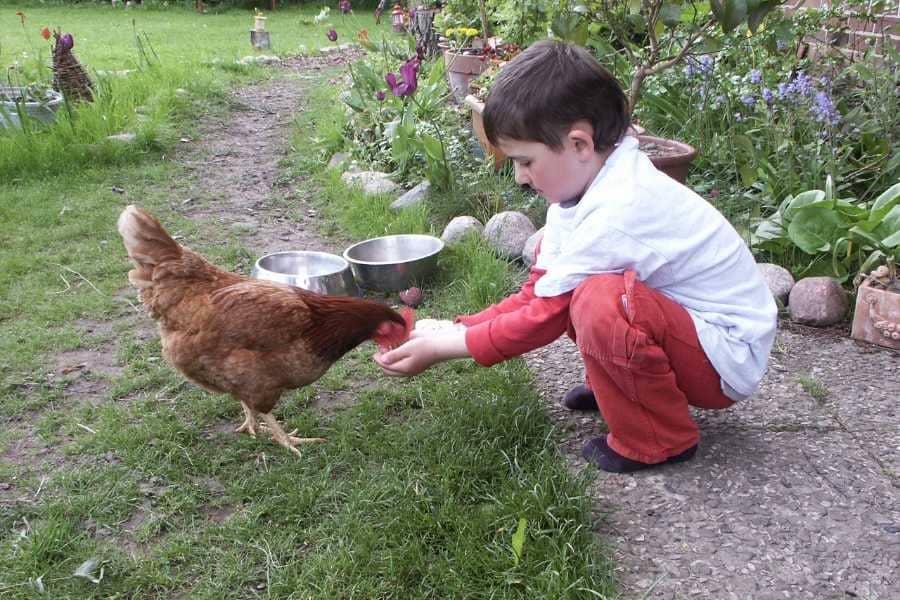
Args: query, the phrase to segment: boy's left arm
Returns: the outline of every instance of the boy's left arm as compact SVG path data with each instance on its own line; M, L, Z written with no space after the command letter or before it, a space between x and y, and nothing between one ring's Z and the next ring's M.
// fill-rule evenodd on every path
M500 314L491 320L463 329L451 330L438 334L415 336L399 347L382 354L375 354L374 361L390 375L409 376L420 373L436 363L456 358L472 357L482 366L489 366L520 355L554 341L567 330L569 320L568 309L572 292L551 298L536 297L516 311Z
M480 365L489 366L523 354L551 343L567 331L569 320L569 305L573 292L553 297L540 297L534 296L526 303L516 310L496 315L493 319L469 326L465 332L465 341L468 352Z

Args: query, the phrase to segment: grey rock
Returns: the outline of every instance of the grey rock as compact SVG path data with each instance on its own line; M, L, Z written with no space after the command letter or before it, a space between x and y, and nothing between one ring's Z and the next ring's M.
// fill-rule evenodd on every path
M774 298L783 306L787 305L790 292L795 284L795 280L789 271L781 266L769 263L761 263L756 266L765 280Z
M343 164L349 159L349 153L343 152L337 152L332 156L327 165L329 169L334 169L339 168Z
M423 181L405 193L392 203L390 208L394 210L400 210L420 203L425 200L431 187L431 182L427 180Z
M799 280L789 293L789 306L792 320L809 325L822 327L835 324L844 319L848 308L848 298L847 294L835 279L828 277L810 277Z
M480 234L484 229L483 224L477 219L471 216L457 216L450 221L446 226L441 236L441 240L445 242L445 244L450 245L457 243L463 239L469 233L474 231Z
M535 257L534 254L537 246L543 238L544 228L542 227L527 239L522 251L522 259L526 266L530 267L533 265Z
M367 195L395 193L399 189L399 185L388 178L388 173L373 171L347 171L342 176L342 181L347 185L351 187L361 187Z
M356 45L352 43L345 43L335 46L330 46L322 47L318 50L323 54L329 54L333 53L346 51L352 49Z
M251 64L260 64L267 65L278 64L282 61L277 56L263 55L256 56L246 56L242 58L237 62L244 65Z
M521 257L526 242L536 231L534 226L525 214L517 211L504 211L494 215L485 226L484 236L497 253L507 258L515 259Z
M238 235L242 235L246 234L251 233L257 229L256 223L246 222L235 222L230 225L229 228L232 233Z
M123 133L107 136L108 140L127 144L131 144L136 142L136 134L129 132L125 132Z

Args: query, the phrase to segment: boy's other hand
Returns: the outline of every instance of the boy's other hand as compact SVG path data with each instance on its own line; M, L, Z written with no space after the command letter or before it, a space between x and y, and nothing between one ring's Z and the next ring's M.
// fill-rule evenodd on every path
M397 376L410 376L417 375L436 363L454 358L458 358L470 356L465 344L465 328L461 330L457 329L436 335L432 332L421 332L417 335L414 329L411 339L397 348L382 354L375 353L374 360L387 374Z

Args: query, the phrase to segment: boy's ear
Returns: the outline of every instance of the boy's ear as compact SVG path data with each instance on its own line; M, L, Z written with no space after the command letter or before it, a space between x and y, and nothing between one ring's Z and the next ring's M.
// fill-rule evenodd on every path
M589 124L576 123L570 130L567 137L572 144L577 154L586 158L590 158L594 154L595 148L593 137L593 129Z

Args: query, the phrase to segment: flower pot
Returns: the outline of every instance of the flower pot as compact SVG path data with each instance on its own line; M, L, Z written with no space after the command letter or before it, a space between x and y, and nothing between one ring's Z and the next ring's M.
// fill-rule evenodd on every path
M674 140L645 135L638 135L641 150L648 156L655 167L680 183L684 183L689 170L690 163L695 159L698 153L695 148L685 143Z
M889 348L900 350L900 293L892 290L871 287L870 282L866 281L858 289L851 332L851 338L883 346Z
M469 85L472 80L486 70L489 62L480 55L469 55L444 49L444 60L448 76L449 84L454 97L458 102L462 102L469 93Z
M26 89L22 87L0 86L0 127L9 129L21 127L20 110L29 118L45 123L52 123L56 117L56 111L63 102L63 97L59 92L52 90L46 90L46 98L44 102L30 101L22 101L21 98L25 95Z
M474 96L469 95L464 98L465 104L471 108L472 122L472 128L485 154L493 156L495 170L499 170L502 166L506 159L506 155L498 148L490 143L485 133L482 114L484 107L484 103L480 101Z

